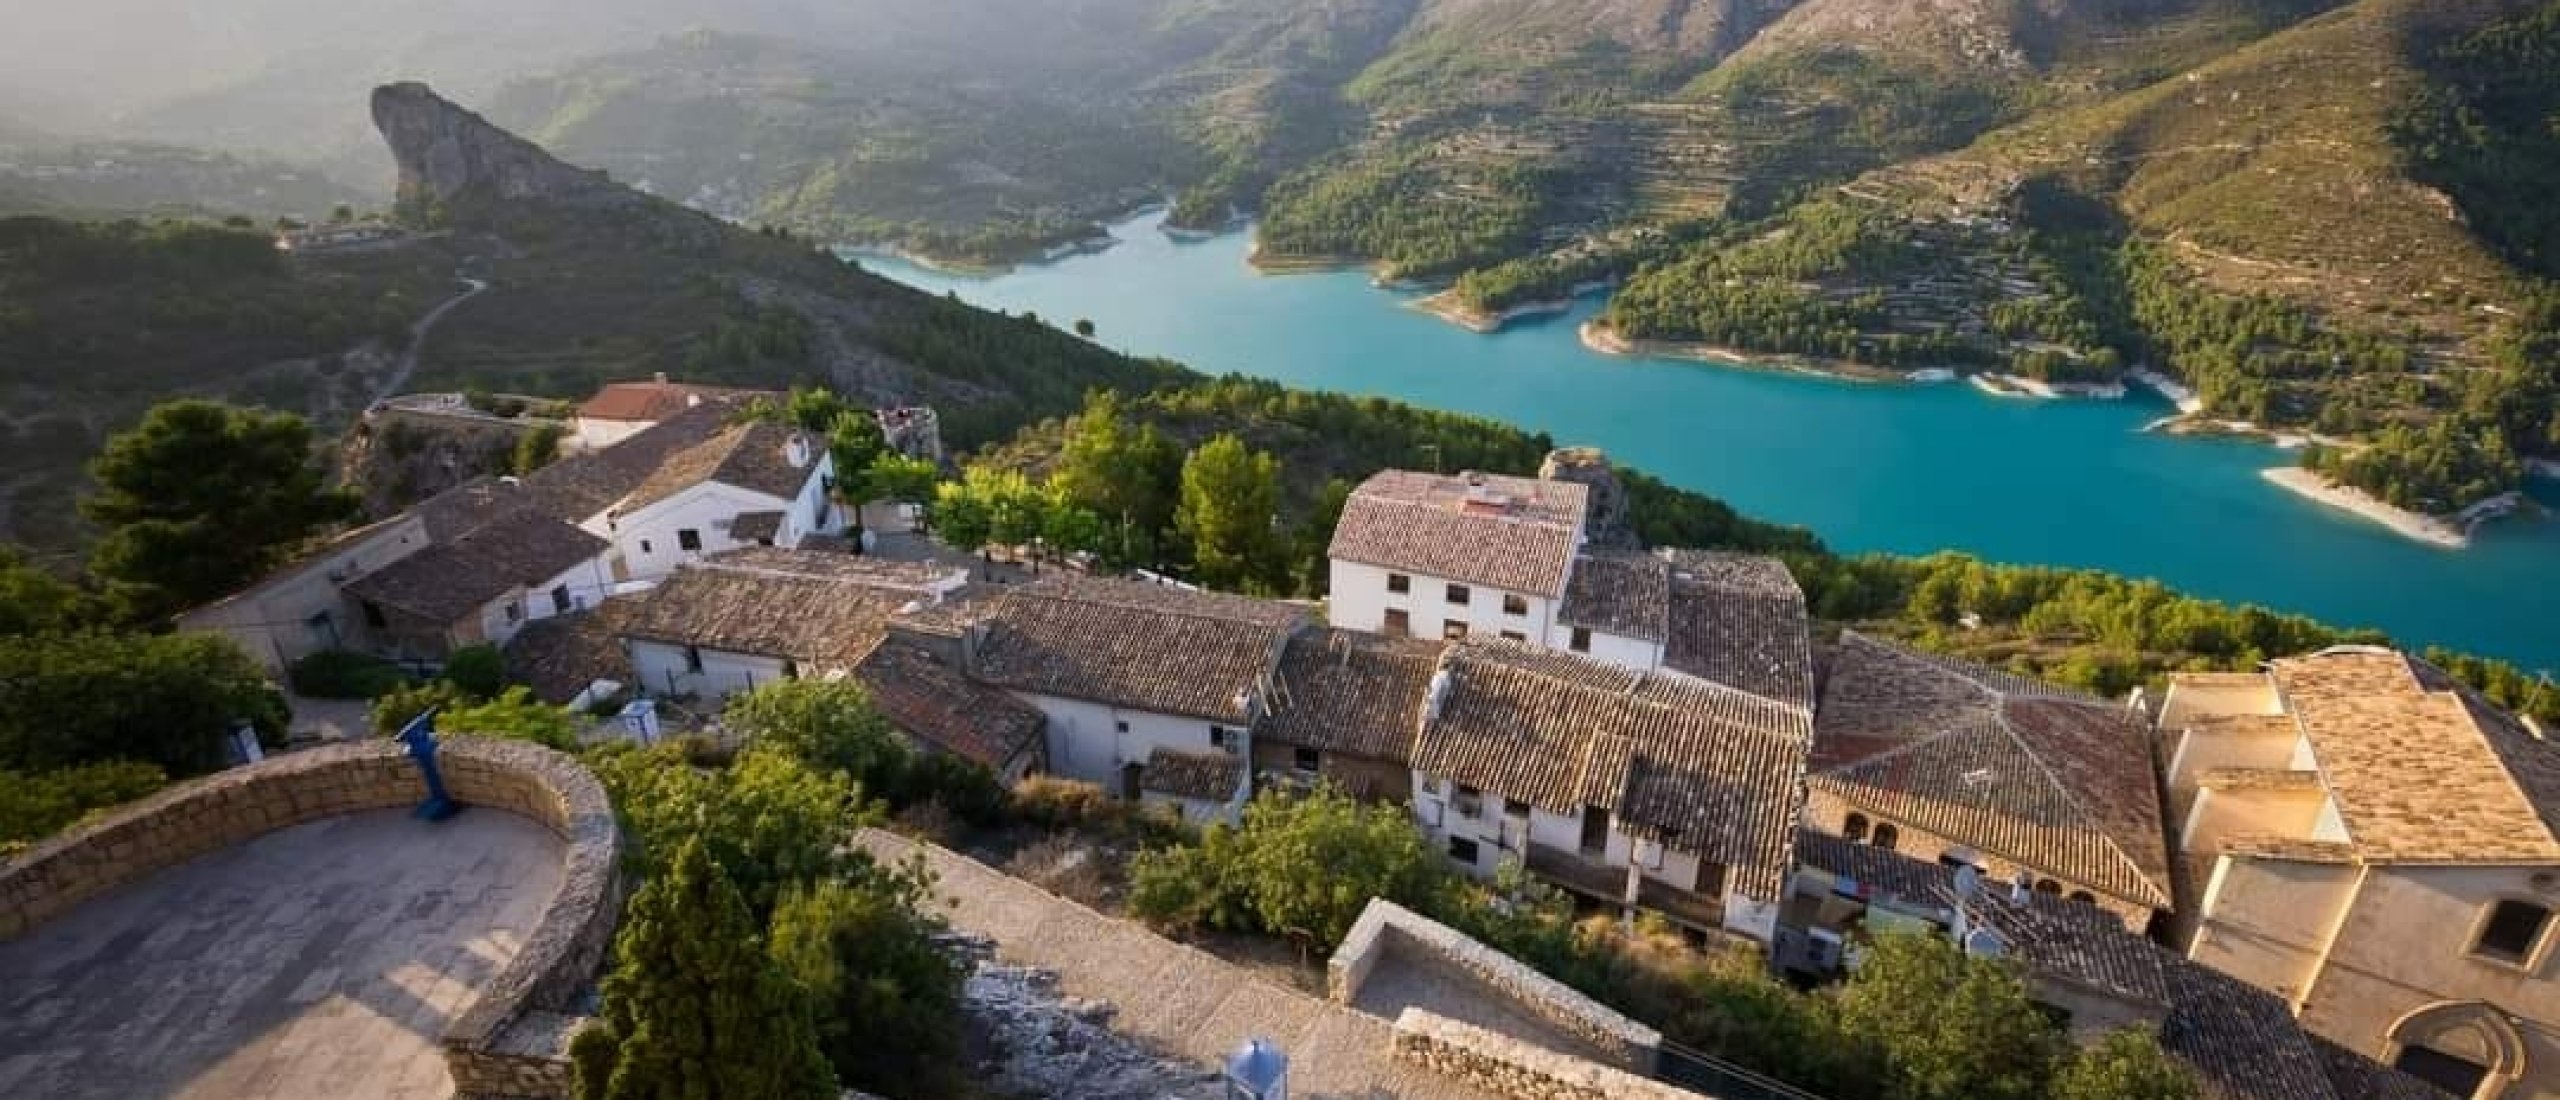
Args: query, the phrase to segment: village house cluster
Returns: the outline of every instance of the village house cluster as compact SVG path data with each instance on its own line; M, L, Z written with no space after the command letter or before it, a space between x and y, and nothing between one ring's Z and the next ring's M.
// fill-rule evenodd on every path
M1331 597L1321 608L1064 571L998 584L969 555L862 556L849 541L823 439L733 416L746 395L657 382L611 386L581 413L588 449L523 478L473 482L341 539L311 559L185 619L189 629L225 631L275 667L327 647L429 659L469 642L504 642L513 671L552 701L591 701L607 688L708 702L785 677L855 678L918 746L980 762L1000 776L1066 775L1201 821L1232 819L1259 789L1329 782L1364 799L1402 804L1455 866L1485 876L1509 861L1600 908L1653 914L1699 937L1761 944L1781 971L1836 973L1874 933L1921 930L2022 962L2040 999L2080 1034L2147 1027L2219 1095L2294 1100L2440 1095L2495 1098L2560 1094L2560 995L2548 976L2560 890L2560 750L2420 659L2351 647L2271 662L2263 673L2177 675L2161 696L2110 702L1855 632L1821 637L1787 568L1772 559L1636 545L1619 487L1593 452L1561 452L1541 478L1383 471L1352 492L1331 545Z

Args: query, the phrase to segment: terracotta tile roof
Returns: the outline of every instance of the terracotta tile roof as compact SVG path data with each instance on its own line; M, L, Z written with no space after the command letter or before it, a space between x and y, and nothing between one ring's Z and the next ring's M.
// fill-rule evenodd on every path
M1428 689L1445 644L1330 628L1304 630L1288 642L1281 662L1270 712L1256 728L1255 738L1299 747L1399 763L1410 763Z
M755 510L740 512L732 518L728 532L731 538L743 542L768 542L778 538L786 513L780 510Z
M2356 852L2367 861L2434 863L2560 863L2560 752L2423 661L2387 650L2344 646L2305 657L2270 662L2270 675L2313 750Z
M1413 760L1417 770L1560 813L1578 813L1585 805L1608 809L1631 831L1733 868L1735 889L1771 901L1780 896L1788 869L1809 733L1806 716L1792 709L1674 672L1638 673L1593 660L1496 641L1472 640L1451 646L1441 664L1451 678L1437 714L1423 726Z
M1141 785L1146 790L1188 799L1224 803L1232 800L1243 790L1244 766L1240 756L1225 752L1184 753L1156 747L1150 754L1142 770Z
M611 544L561 520L527 511L504 516L453 540L428 547L344 586L348 595L437 624L451 624L520 588L544 583L579 564L597 558ZM575 595L592 600L601 594L581 591Z
M2196 1071L2206 1096L2219 1100L2366 1100L2340 1094L2332 1083L2326 1063L2280 997L2207 967L2172 956L2165 972L2172 1006L2161 1026L2161 1047Z
M2310 1040L2318 1053L2339 1096L2347 1100L2454 1100L2454 1096L2410 1075L2340 1046L2316 1035L2311 1035Z
M1007 590L987 617L970 674L986 682L1017 691L1084 700L1151 712L1241 723L1247 716L1244 700L1260 695L1263 682L1276 665L1284 640L1304 622L1304 612L1289 604L1133 582L1055 574L1041 581Z
M619 511L629 513L701 485L716 482L788 501L796 498L815 474L817 462L824 456L824 443L808 433L769 421L729 426L710 438L669 456L618 504ZM803 465L793 465L789 457L794 442L803 447Z
M1577 483L1480 474L1448 476L1392 470L1373 475L1353 492L1337 525L1328 555L1332 558L1517 592L1561 597L1565 592L1588 499L1588 488Z
M607 598L591 610L542 619L525 625L505 647L504 658L509 676L527 685L539 699L556 704L569 702L599 678L630 685L634 678L621 635L624 626L642 601L636 596Z
M653 380L608 383L578 407L577 414L580 418L615 421L660 421L683 411L700 400L719 399L733 400L757 397L783 397L777 393Z
M1557 617L1564 625L1657 643L1668 638L1671 605L1670 564L1650 554L1587 554L1576 558Z
M1845 634L1817 719L1813 785L1873 814L1891 818L2067 881L2160 909L2172 906L2166 844L2147 728L2115 704L2040 688L2026 696L2007 693L2015 678L1992 677L1961 663L1936 661L1853 634ZM1847 744L1821 742L1837 735L1835 698L1846 700L1855 735ZM1879 701L1908 700L1911 717L1893 725Z
M914 597L926 597L938 590L950 590L965 583L965 571L933 563L904 561L832 551L758 546L737 547L712 556L706 561L732 570L751 571L759 570L816 577L905 592Z
M942 751L967 759L1000 773L1024 753L1036 751L1046 722L1044 714L1005 692L976 684L923 650L891 641L877 645L852 669L876 705L893 724Z
M794 661L808 674L850 666L879 642L892 615L921 596L912 586L883 584L824 560L813 560L806 569L792 569L769 559L756 564L723 554L709 561L680 567L646 594L624 630L629 638Z
M991 617L999 606L999 592L990 586L970 585L947 594L939 602L901 611L894 621L899 629L945 638L957 638Z
M1674 669L1811 712L1815 700L1809 622L1803 593L1783 563L1769 558L1686 550L1664 551L1671 571L1665 663Z

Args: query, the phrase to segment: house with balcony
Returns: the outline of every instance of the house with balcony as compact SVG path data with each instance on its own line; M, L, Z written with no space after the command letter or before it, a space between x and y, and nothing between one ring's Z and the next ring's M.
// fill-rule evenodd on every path
M967 675L981 683L1008 691L1046 716L1046 765L1055 774L1099 783L1126 799L1171 804L1193 819L1232 817L1250 793L1251 730L1268 714L1275 668L1290 637L1306 625L1304 611L1290 604L1140 582L1059 574L1005 591L968 627L961 644Z
M1429 687L1448 644L1323 626L1300 631L1288 641L1273 683L1267 712L1253 730L1253 770L1258 777L1308 784L1324 781L1364 800L1406 802L1412 791L1411 761Z
M891 619L903 609L941 601L968 583L964 570L825 552L756 547L735 550L680 567L636 600L620 628L637 690L648 694L717 700L776 680L851 674L886 636Z
M1770 941L1792 864L1790 853L1811 730L1802 710L1675 672L1629 670L1609 663L1499 640L1470 639L1450 646L1427 688L1412 762L1414 811L1420 824L1462 869L1483 876L1510 858L1547 881L1608 907L1651 911L1690 929Z
M1848 631L1829 653L1816 715L1804 823L1822 832L1934 862L1975 867L1984 877L2101 908L2138 933L2172 905L2172 879L2146 724L2131 708L1967 662L1926 654Z
M2175 930L2190 958L2275 994L2315 1033L2352 1052L2392 1065L2459 1097L2490 1099L2560 1095L2560 981L2554 978L2555 911L2560 909L2560 748L2426 661L2385 648L2340 647L2268 663L2263 673L2174 675L2158 707L2157 731L2180 861L2193 897Z
M1482 637L1539 645L1552 633L1581 542L1589 491L1584 484L1470 472L1453 476L1390 469L1370 477L1349 496L1330 546L1329 622L1345 628L1430 640Z

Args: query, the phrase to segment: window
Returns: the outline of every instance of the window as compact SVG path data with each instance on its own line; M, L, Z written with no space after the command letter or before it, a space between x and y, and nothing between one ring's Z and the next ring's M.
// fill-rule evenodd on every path
M1130 724L1125 720L1119 720L1115 722L1115 731L1119 734L1126 734L1130 732Z
M525 615L525 609L522 601L509 601L504 608L504 614L506 622L512 624L521 622Z
M1393 636L1409 636L1411 632L1409 613L1400 609L1390 609L1385 612L1384 627L1385 632Z
M572 599L568 585L561 585L555 587L550 593L554 614L566 614L572 609Z
M1877 823L1873 829L1870 842L1874 847L1889 851L1894 850L1899 831L1891 823Z
M387 618L381 606L369 600L362 602L361 607L364 620L368 627L376 629L384 629L388 627Z
M1444 622L1443 633L1443 639L1452 641L1465 638L1468 633L1468 625L1462 621L1450 620Z
M702 548L702 542L699 529L679 529L678 535L680 549L686 552L700 552Z
M1446 586L1446 602L1455 605L1468 605L1471 601L1471 590L1465 585L1452 583Z
M2496 903L2482 927L2471 952L2475 955L2511 964L2524 964L2531 959L2551 918L2551 911L2540 905L2515 899L2503 899Z
M1453 803L1461 815L1471 818L1479 816L1482 805L1482 795L1480 789L1461 784L1455 788Z
M641 539L639 543L640 552L646 556L654 553L650 540L646 539Z
M1214 747L1225 749L1230 748L1230 741L1231 731L1222 726L1212 724L1209 728L1209 743Z
M1524 633L1517 631L1506 630L1501 632L1501 637L1507 640L1515 642L1526 643L1527 638Z
M1692 885L1692 892L1711 897L1722 897L1725 891L1726 865L1700 860L1696 866L1696 872Z
M1321 771L1321 754L1319 750L1298 746L1293 753L1293 769L1301 773L1315 774Z
M1585 854L1598 855L1606 852L1610 830L1610 812L1603 808L1586 806L1582 814L1579 834L1579 847Z
M704 665L702 653L699 647L688 645L685 650L685 663L688 672L698 674L704 671Z
M1863 842L1867 840L1870 826L1869 820L1861 813L1851 812L1846 816L1843 828L1843 837L1854 842Z
M1588 653L1591 648L1591 632L1588 628L1576 627L1571 631L1570 646L1572 651L1580 653Z
M1464 837L1450 837L1448 843L1448 851L1451 858L1471 866L1477 865L1479 854L1479 846L1476 840Z
M781 674L784 679L799 679L799 669L795 661L786 660L782 667Z
M2395 1068L2457 1096L2468 1097L2476 1095L2487 1074L2487 1067L2464 1058L2420 1046L2404 1047L2392 1064Z
M1409 593L1411 585L1411 579L1408 575L1400 573L1389 573L1387 579L1387 589L1390 593L1403 594Z
M1524 616L1528 614L1528 606L1527 599L1523 596L1506 593L1503 597L1503 610L1507 615L1518 616Z

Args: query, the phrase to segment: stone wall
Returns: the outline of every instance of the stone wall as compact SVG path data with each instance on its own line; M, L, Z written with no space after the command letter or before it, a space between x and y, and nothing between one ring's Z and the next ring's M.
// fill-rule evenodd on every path
M1514 1100L1700 1100L1700 1095L1610 1066L1560 1054L1410 1006L1395 1021L1392 1040L1397 1058Z
M1619 1013L1491 947L1385 899L1373 899L1327 963L1328 996L1337 1003L1352 1004L1370 974L1392 952L1401 964L1445 968L1500 992L1513 1005L1602 1051L1613 1063L1642 1075L1653 1072L1662 1040L1659 1032Z
M529 743L458 737L445 741L441 755L449 791L464 804L514 813L550 827L564 841L565 874L551 905L512 961L483 985L473 1006L449 1026L443 1040L458 1100L549 1100L568 1096L566 1041L579 1021L562 1014L601 970L621 907L621 842L606 792L589 771L565 755ZM377 741L335 745L281 756L175 786L51 840L0 866L0 940L11 939L121 884L278 829L340 814L411 805L423 798L423 784L397 744Z

